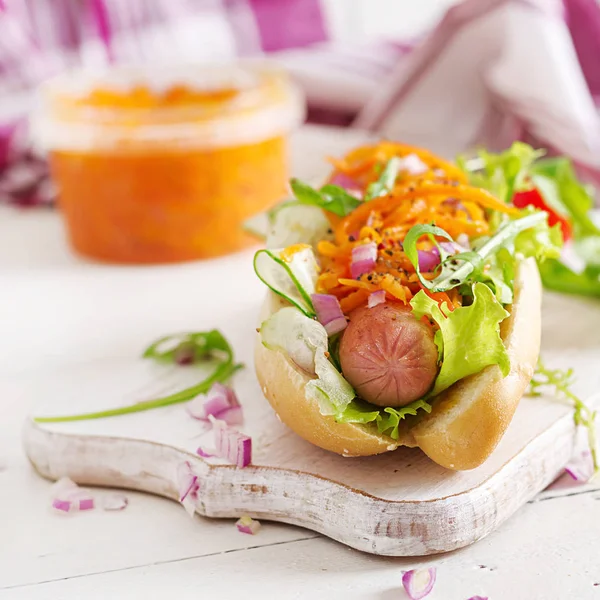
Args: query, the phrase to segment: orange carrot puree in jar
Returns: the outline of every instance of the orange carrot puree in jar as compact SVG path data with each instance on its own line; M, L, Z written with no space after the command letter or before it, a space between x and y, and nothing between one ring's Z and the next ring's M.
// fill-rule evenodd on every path
M288 177L287 135L303 116L302 99L284 74L272 68L246 65L188 68L164 72L117 69L97 76L81 74L54 79L42 86L40 107L33 119L33 132L40 146L47 149L70 241L77 251L92 258L119 263L163 263L213 257L236 251L253 243L252 238L242 231L241 225L246 218L268 208L284 196Z

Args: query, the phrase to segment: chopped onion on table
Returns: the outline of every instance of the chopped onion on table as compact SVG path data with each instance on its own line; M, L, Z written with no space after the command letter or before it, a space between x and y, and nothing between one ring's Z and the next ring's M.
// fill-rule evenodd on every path
M236 523L237 529L241 532L247 534L254 535L258 532L261 527L261 525L259 521L253 519L246 515L240 518Z
M57 481L51 488L53 500L52 501L52 507L59 511L65 512L88 511L96 508L96 500L87 489L81 488L69 478L64 477ZM105 496L101 503L102 509L106 511L114 511L123 510L128 504L128 499L123 493L112 493Z
M217 455L213 452L213 453L208 452L201 447L199 447L196 452L200 457L205 458L211 458L215 456Z
M592 457L590 452L587 450L572 458L566 466L565 471L573 480L583 484L589 481L594 473L594 466Z
M234 429L229 428L225 423L212 417L213 430L217 456L224 458L238 467L243 468L247 466L251 463L252 449L252 443L250 437Z
M207 394L201 394L187 403L186 408L189 415L196 419L207 422L211 416L223 421L230 425L243 424L243 415L242 408L233 389L220 383L215 383L211 388Z
M318 321L324 326L328 335L331 336L345 329L347 325L346 319L342 311L338 300L335 296L328 294L312 294L311 299L316 312Z
M128 505L128 498L124 494L118 493L112 493L104 497L102 501L102 509L106 511L120 511L125 509Z
M87 497L83 497L78 500L78 507L80 511L91 510L95 508L94 498L90 496L85 496Z
M478 596L473 596L467 600L489 600L488 597L485 597L477 595Z
M433 589L436 579L436 568L430 568L426 569L422 569L412 570L404 572L402 579L402 584L410 600L420 600L428 595Z
M69 478L63 477L53 484L51 489L52 499L52 507L57 510L64 512L70 512L92 510L95 506L94 499L88 491L81 488Z
M177 471L178 493L180 502L191 517L194 515L200 487L197 476L194 473L190 463L186 461L178 466Z
M375 266L377 257L377 244L374 242L368 242L368 243L357 246L352 249L352 256L350 268L352 277L356 279L363 274L372 271Z
M73 505L72 501L56 499L55 497L52 502L52 507L57 510L65 512L71 512Z
M372 308L382 303L385 303L386 299L386 295L385 290L377 290L379 291L373 292L369 295L367 304L368 308Z

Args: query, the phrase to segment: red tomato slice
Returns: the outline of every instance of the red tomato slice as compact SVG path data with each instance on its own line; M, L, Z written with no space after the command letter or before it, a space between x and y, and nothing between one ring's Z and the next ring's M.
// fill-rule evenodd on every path
M571 225L567 218L559 214L550 207L546 203L542 196L536 188L515 193L513 196L513 203L516 208L523 208L530 206L546 211L548 214L548 224L552 227L559 222L562 232L564 241L568 241L572 236L572 230Z

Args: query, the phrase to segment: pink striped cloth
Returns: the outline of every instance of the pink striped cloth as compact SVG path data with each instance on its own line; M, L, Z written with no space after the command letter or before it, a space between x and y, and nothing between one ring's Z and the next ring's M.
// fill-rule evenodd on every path
M367 103L354 125L414 144L428 147L449 157L477 146L498 150L519 139L572 158L583 176L600 184L600 119L598 109L600 97L600 5L594 0L466 0L449 10L441 22L391 75L382 90Z
M44 161L29 154L20 119L27 110L31 90L46 77L70 67L149 62L153 64L210 60L267 54L287 67L306 92L310 120L364 128L385 136L428 147L449 157L479 145L499 150L519 138L573 158L582 172L600 183L600 120L597 107L600 95L600 7L595 0L465 0L451 8L439 24L416 44L386 43L356 44L342 43L332 35L321 0L0 0L0 199L24 205L52 203L55 193L50 185Z

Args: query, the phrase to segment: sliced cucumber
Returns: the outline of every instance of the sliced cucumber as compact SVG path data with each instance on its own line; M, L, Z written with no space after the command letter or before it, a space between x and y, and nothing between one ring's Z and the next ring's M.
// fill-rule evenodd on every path
M281 259L282 250L268 249L258 251L255 255L254 262L254 270L261 281L274 292L298 308L308 317L313 318L316 314L310 297L315 291L315 285L318 273L318 268L312 248L308 246L294 253L289 261Z
M263 241L266 241L270 227L268 215L267 213L260 213L248 219L242 224L242 229L247 233Z

